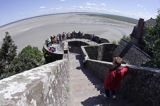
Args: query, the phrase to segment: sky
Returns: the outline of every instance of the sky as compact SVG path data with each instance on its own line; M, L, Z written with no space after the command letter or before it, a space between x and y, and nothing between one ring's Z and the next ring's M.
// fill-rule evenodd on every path
M140 18L144 18L146 20L152 17L155 18L157 15L157 10L160 9L160 0L0 0L0 26L4 25L8 23L26 18L47 14L57 13L72 12L96 12L101 13L112 14L130 17L138 19Z

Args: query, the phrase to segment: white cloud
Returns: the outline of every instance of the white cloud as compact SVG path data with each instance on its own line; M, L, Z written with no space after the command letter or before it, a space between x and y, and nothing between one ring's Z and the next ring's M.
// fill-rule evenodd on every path
M74 5L70 7L65 7L61 6L52 8L48 8L44 6L41 6L39 11L42 13L46 13L47 11L47 13L60 12L97 12L102 13L115 14L125 16L137 18L137 19L141 17L142 18L147 19L154 16L153 15L153 14L148 13L145 9L143 5L139 4L136 5L138 9L138 10L127 11L123 11L115 8L110 8L107 6L105 5L108 5L102 2L103 3L87 2L86 3L79 5ZM67 1L65 0L60 0L63 1Z
M41 6L40 9L45 9L46 7L45 6Z
M85 4L88 6L96 6L96 3L92 3L88 2Z
M60 0L61 2L65 2L67 0Z
M143 10L147 10L146 9L143 5L139 4L137 4L137 7Z
M106 4L105 3L101 3L101 6L106 6Z
M61 6L54 9L58 10L62 10L64 8Z
M55 8L50 8L50 10L55 10Z
M80 9L84 9L84 7L83 6L79 6Z
M110 9L111 12L116 13L121 13L119 10L115 9Z
M137 7L142 8L144 7L140 4L137 4Z

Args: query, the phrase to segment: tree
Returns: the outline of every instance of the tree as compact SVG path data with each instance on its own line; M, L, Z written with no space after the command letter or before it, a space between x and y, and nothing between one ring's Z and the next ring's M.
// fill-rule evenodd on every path
M6 34L4 39L3 40L2 47L0 49L0 74L2 74L11 62L15 57L16 55L16 51L17 47L14 43L14 42L11 37L9 33L9 32L4 33Z
M145 46L146 44L145 49L146 51L150 53L149 54L153 57L150 62L147 63L147 65L158 68L160 68L160 14L159 14L156 19L156 25L153 27L149 27L147 30L147 36L146 34L144 41L145 39Z
M28 70L41 65L44 63L43 58L43 53L40 51L39 51L37 47L31 47L30 45L26 47L25 47L12 62L9 67L8 70L8 72L12 74L22 72L26 70Z

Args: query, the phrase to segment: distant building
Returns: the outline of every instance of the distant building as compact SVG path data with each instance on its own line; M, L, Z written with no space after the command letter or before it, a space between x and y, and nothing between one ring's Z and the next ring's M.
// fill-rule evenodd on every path
M151 18L145 22L145 27L154 27L156 24L156 19Z
M142 42L143 42L144 28L144 22L145 24L144 19L140 18L137 25L135 26L130 36L131 38L131 42L138 46L139 48Z
M156 24L156 19L150 18L149 20L145 21L143 20L145 19L140 18L137 25L135 26L131 34L130 33L131 42L140 48L143 49L144 45L144 36L147 34L145 32L146 28L150 27L154 27Z

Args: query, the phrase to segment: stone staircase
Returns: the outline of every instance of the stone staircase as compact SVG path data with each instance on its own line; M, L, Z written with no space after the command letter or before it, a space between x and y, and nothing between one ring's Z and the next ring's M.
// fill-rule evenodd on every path
M103 83L88 71L82 67L81 63L82 60L80 55L78 54L69 54L70 69L69 74L70 72L70 105L73 106L134 106L130 103L129 103L122 99L118 98L116 100L110 99L112 98L106 99L104 96L104 94Z

